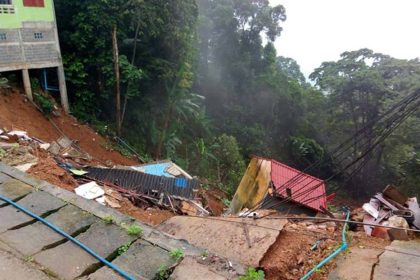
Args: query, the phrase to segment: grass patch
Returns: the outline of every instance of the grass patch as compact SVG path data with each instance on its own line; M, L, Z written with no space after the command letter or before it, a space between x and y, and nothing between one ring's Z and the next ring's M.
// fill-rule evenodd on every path
M128 251L129 247L130 247L131 243L128 243L130 242L124 244L118 248L118 256L122 255L123 254Z
M164 280L169 279L171 271L170 270L166 265L161 265L159 268L155 278L153 279L156 280Z
M174 249L169 252L169 254L170 256L177 261L183 258L184 257L184 253L182 249Z
M141 235L143 234L143 230L140 226L136 225L131 225L131 226L127 228L127 232L129 235L136 236Z
M112 224L114 220L114 217L110 215L106 215L108 216L103 217L103 221L107 224Z
M204 258L205 258L209 256L209 252L206 250L205 250L199 255Z

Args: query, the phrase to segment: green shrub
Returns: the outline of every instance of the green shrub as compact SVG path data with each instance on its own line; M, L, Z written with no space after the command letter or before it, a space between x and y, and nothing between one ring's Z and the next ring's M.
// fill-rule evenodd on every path
M264 271L260 270L257 271L255 268L251 267L249 268L248 269L246 275L242 276L239 277L239 280L264 280L265 276Z
M45 115L50 115L54 108L54 105L52 101L49 98L37 93L34 93L34 102L39 106L41 110Z

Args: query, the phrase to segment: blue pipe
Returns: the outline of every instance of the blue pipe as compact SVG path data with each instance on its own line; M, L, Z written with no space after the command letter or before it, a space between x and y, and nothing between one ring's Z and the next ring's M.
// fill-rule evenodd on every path
M80 247L98 260L117 272L127 280L135 280L135 278L124 271L117 266L103 258L96 253L91 249L79 241L68 234L58 227L52 224L46 220L39 216L33 213L11 200L1 195L0 194L0 199L12 205L16 208L20 210L30 216L41 222L50 228L68 239Z
M350 211L347 211L346 222L343 227L342 236L342 245L336 250L328 256L325 258L317 265L300 279L301 280L305 280L309 278L313 273L324 265L329 261L339 254L341 252L345 250L348 246L348 244L346 240L346 236L347 222L349 221L350 217Z

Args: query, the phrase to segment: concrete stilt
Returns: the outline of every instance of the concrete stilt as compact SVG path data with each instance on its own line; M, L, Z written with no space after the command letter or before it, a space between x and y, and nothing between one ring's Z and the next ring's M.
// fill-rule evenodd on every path
M57 69L58 78L60 94L61 102L61 104L66 113L69 113L69 106L67 92L66 84L65 79L64 69L62 64L60 64Z
M22 74L24 86L26 96L27 94L28 99L33 100L32 92L30 78L28 69L22 69Z

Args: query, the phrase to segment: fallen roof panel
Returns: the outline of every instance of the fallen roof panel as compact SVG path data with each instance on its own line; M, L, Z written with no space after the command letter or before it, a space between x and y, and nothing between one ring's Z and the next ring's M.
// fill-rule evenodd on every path
M191 180L182 178L170 178L162 176L156 176L133 170L115 169L90 167L85 169L89 172L86 176L93 179L98 180L102 182L106 182L134 191L138 193L149 194L155 191L162 193L179 196L187 198L192 198L194 189L198 188L199 183L196 179Z

